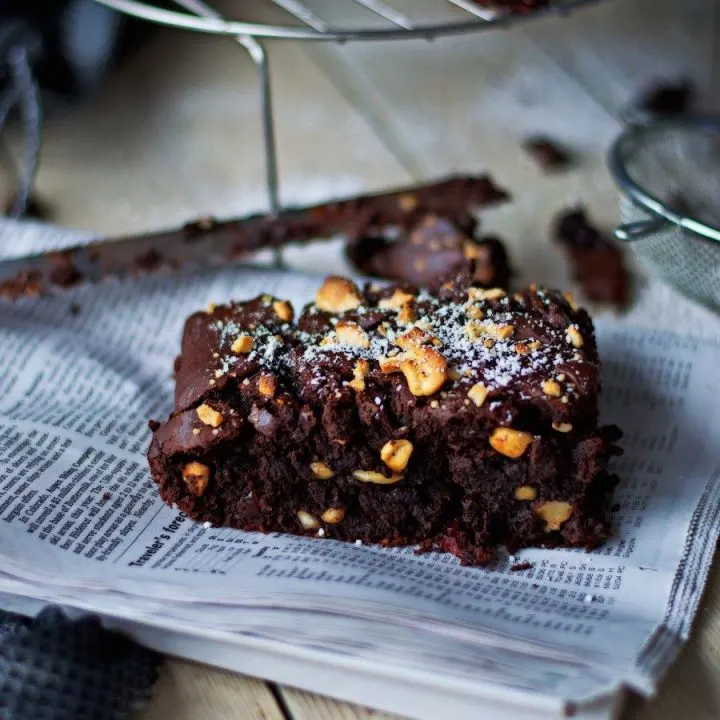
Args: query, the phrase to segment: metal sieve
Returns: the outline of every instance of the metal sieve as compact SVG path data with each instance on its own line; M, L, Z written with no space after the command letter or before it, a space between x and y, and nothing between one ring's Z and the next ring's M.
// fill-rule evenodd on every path
M622 134L608 153L610 170L621 192L620 204L622 225L615 229L616 237L629 245L647 270L682 293L718 311L720 305L720 117L691 117L632 126Z

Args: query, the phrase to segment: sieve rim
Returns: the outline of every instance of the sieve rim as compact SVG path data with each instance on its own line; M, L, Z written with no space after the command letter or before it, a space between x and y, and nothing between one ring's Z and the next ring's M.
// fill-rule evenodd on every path
M690 128L712 130L720 134L720 117L708 115L697 115L679 119L663 120L630 126L614 141L608 153L607 161L610 172L619 189L637 205L645 210L656 219L660 218L711 241L720 243L720 229L707 223L699 221L688 215L676 212L664 202L638 185L630 176L626 168L626 158L634 146L654 134L674 130Z

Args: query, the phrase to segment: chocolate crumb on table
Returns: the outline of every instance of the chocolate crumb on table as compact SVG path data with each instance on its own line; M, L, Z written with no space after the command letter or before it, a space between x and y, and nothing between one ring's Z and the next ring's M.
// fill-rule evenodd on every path
M568 151L561 147L557 142L542 136L533 136L524 141L523 148L545 172L554 172L566 169L571 165L572 160Z
M486 564L500 545L513 552L530 545L595 547L609 535L607 509L616 478L607 471L608 459L619 453L617 428L598 426L600 367L591 319L557 292L533 288L509 296L501 288L485 289L472 285L472 266L428 293L403 282L382 288L368 284L362 289L343 277L329 277L297 318L289 302L266 294L245 302L212 306L187 318L176 368L175 411L163 422L151 422L153 437L147 458L162 499L201 523L265 532L275 531L387 546L415 544L452 553L468 564Z
M637 104L640 109L658 116L669 117L682 115L688 112L694 96L695 90L694 85L686 80L681 80L674 83L668 82L661 82L648 89L639 99Z
M561 245L567 254L571 264L573 277L580 285L587 299L594 302L611 304L621 308L627 306L630 287L630 278L625 266L623 255L619 247L592 225L584 208L578 207L561 212L555 219L553 230L554 240Z

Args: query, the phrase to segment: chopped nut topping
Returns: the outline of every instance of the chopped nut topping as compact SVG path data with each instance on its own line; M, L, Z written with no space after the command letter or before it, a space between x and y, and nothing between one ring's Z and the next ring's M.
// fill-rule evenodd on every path
M192 433L194 435L199 435L201 431L200 428L193 428Z
M449 380L454 381L460 380L463 376L461 372L454 368L452 368L448 371L448 375L447 375Z
M573 428L572 424L568 423L552 423L552 427L555 431L563 433L567 433L572 432Z
M414 311L410 306L406 306L401 308L397 316L398 323L405 325L411 324L417 319Z
M564 297L570 306L573 311L578 311L578 306L575 301L574 296L572 292L568 291L568 292L564 293Z
M404 193L399 196L397 200L398 206L403 212L407 213L411 212L417 208L419 202L416 196L410 193Z
M443 355L433 348L422 346L410 346L406 351L393 358L380 359L380 368L383 373L403 372L410 391L414 396L428 396L436 392L444 383L447 377L447 364Z
M300 510L296 513L302 527L307 530L314 530L320 528L320 522L311 514L305 511Z
M408 349L411 347L416 347L431 341L432 336L416 326L395 339L395 344L404 349Z
M343 521L345 514L345 510L342 508L328 508L322 513L321 517L322 521L331 524L337 524Z
M414 448L412 443L405 439L389 440L382 448L380 453L382 461L395 473L402 472L406 467L412 454Z
M470 322L465 325L465 331L469 339L473 342L479 339L484 335L485 331L485 326L477 322Z
M292 306L288 301L282 300L277 300L273 302L272 306L275 313L283 322L290 322L293 318L293 310Z
M532 501L536 499L537 495L537 490L533 487L525 485L526 486L519 486L515 491L515 498L520 501Z
M475 341L484 336L489 336L493 338L505 340L511 337L514 332L514 326L508 324L482 323L472 321L465 324L465 331L471 341Z
M276 376L268 374L262 374L258 381L258 391L263 395L269 397L274 397L275 393L276 393L278 381Z
M367 334L357 323L350 321L339 321L336 326L336 336L340 342L356 347L370 348L370 340Z
M514 347L515 351L519 354L524 355L522 354L526 354L529 352L529 348L527 344L523 343L516 343Z
M506 292L500 288L483 289L472 287L468 291L468 296L470 300L493 300L500 299L506 296Z
M439 403L437 400L433 400L432 402L431 400L430 407L434 409L440 408L439 407Z
M377 331L383 337L387 335L387 334L390 329L390 325L386 322L383 322L378 326Z
M208 466L196 461L191 461L182 468L182 478L189 492L198 497L203 495L207 488L210 476L210 469Z
M480 320L484 318L484 311L479 307L475 305L470 305L472 306L467 307L466 312L467 317L474 320Z
M254 341L252 337L248 335L239 335L231 345L231 351L235 353L242 354L248 353L253 349Z
M321 310L333 313L340 313L355 309L360 306L362 300L360 292L355 284L348 279L335 276L331 276L326 279L316 295L315 300L316 306Z
M468 397L476 406L481 407L484 403L489 392L488 388L481 382L478 382L469 389L468 393Z
M353 472L353 477L359 481L368 483L384 485L389 484L394 484L398 482L402 479L402 475L394 474L389 478L381 473L375 471L361 470L357 470Z
M207 312L208 314L212 314L216 308L217 304L213 302L210 302L207 307Z
M532 442L533 438L529 433L505 427L497 427L492 433L489 440L491 446L498 452L513 459L521 457L528 448Z
M196 409L196 413L201 422L206 425L210 426L214 428L219 427L222 423L224 418L222 414L208 405L206 404L202 404Z
M541 387L544 394L549 395L547 396L558 398L562 396L562 389L559 383L555 380L550 379L543 382Z
M324 463L320 462L313 462L310 464L310 468L314 476L322 480L326 480L331 478L335 476L335 472L328 466Z
M365 379L369 372L369 364L367 360L363 359L359 359L356 363L353 370L353 380L348 383L349 386L358 392L364 391L366 386Z
M472 241L466 240L463 244L463 254L466 259L470 260L475 259L479 259L483 258L486 253L483 250L478 244Z
M542 518L546 522L545 531L548 532L559 530L564 522L565 522L571 517L573 510L572 506L568 502L560 501L547 501L534 508L534 512Z
M567 329L567 336L568 340L574 347L579 348L583 347L584 343L583 337L577 328L573 326L569 326Z
M483 344L486 348L491 349L495 346L495 342L492 338L488 338L483 341Z
M534 340L528 344L528 346L531 351L535 351L540 349L542 347L542 343L538 340Z
M412 294L399 289L396 289L390 297L381 299L378 304L378 308L389 309L400 309L412 302L416 296Z

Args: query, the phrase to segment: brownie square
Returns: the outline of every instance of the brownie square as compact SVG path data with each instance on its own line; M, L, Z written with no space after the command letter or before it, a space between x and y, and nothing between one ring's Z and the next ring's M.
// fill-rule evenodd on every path
M566 296L534 287L517 294L474 287L472 266L428 293L406 285L359 288L347 278L329 277L296 321L290 302L267 295L198 312L187 320L177 363L175 409L164 423L151 422L153 437L149 453L150 469L163 499L198 521L254 531L276 531L392 546L411 544L452 552L468 564L485 564L500 545L511 551L533 545L595 546L608 536L607 506L616 478L605 470L609 457L619 453L617 428L598 426L599 362L591 319Z

